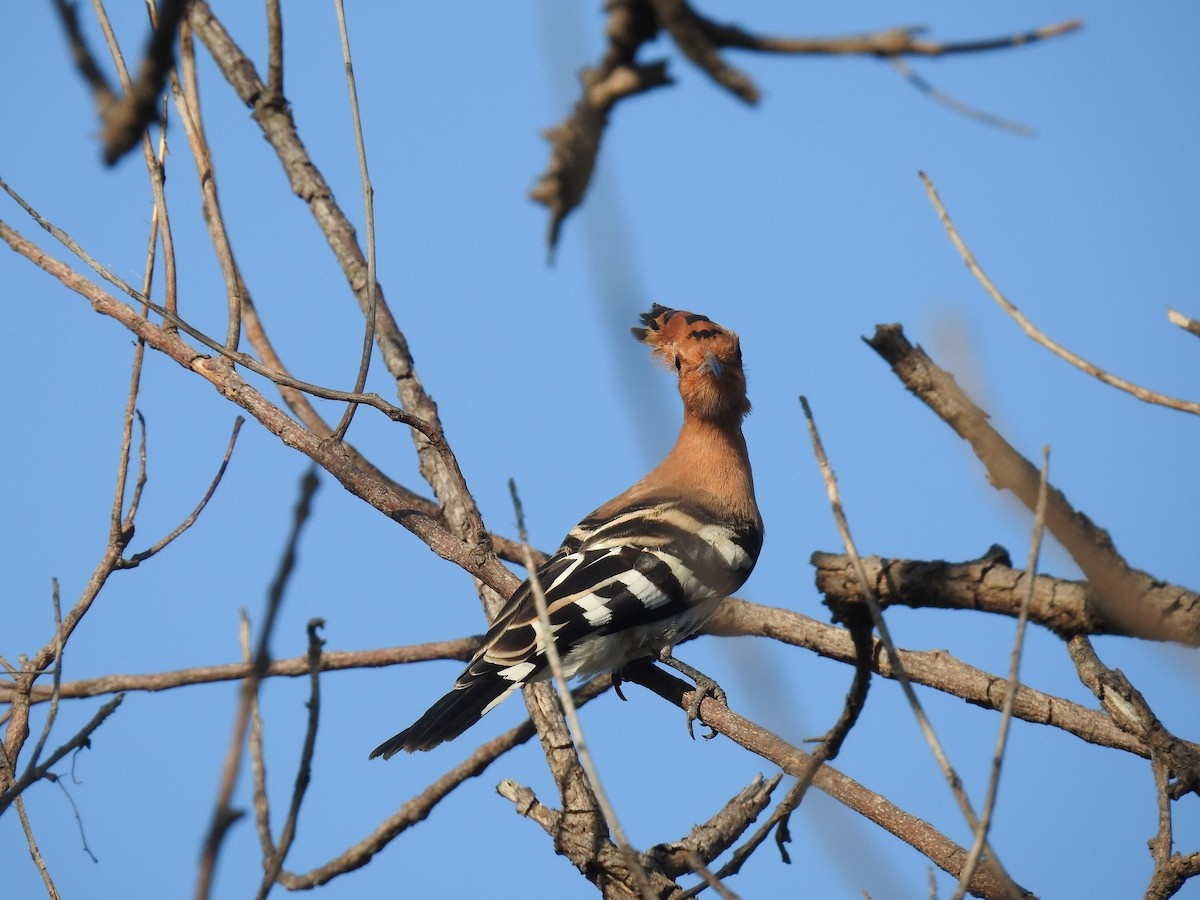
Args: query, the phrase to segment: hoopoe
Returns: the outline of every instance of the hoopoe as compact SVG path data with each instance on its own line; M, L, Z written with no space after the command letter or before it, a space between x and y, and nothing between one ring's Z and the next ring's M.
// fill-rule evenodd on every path
M546 599L554 641L567 677L613 671L618 677L622 666L652 656L689 674L699 683L688 719L689 732L704 694L718 689L715 683L671 657L671 647L696 633L722 600L742 586L755 565L763 540L763 525L755 500L750 462L740 423L750 410L738 336L705 317L655 304L631 333L676 372L684 410L682 429L672 450L647 476L582 520L536 574ZM369 756L389 758L399 751L429 750L460 735L522 685L547 679L551 674L530 581L519 587L491 625L480 648L453 687L414 724L377 747Z

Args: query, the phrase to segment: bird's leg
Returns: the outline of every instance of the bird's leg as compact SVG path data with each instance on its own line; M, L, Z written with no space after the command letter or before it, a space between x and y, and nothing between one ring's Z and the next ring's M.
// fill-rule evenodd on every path
M611 674L612 684L615 694L623 701L628 701L621 688L624 680L622 674L624 667L620 669L614 670Z
M663 648L658 655L658 660L668 666L675 669L693 680L696 686L687 710L687 729L690 737L694 739L693 722L699 719L700 708L704 698L708 696L727 706L727 698L723 689L712 679L693 667L677 659L672 653L673 648L668 646ZM711 726L707 726L711 730L702 736L707 740L713 739L718 732Z

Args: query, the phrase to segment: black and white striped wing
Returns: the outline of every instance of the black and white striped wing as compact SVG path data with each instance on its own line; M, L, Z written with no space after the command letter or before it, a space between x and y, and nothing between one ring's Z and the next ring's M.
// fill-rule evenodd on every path
M763 539L760 524L716 525L688 512L681 504L658 504L626 510L601 522L584 521L567 540L562 550L539 570L538 579L546 598L553 637L569 676L616 669L633 659L648 656L695 633L722 598L739 588L753 568ZM517 683L546 677L545 640L529 583L520 588L490 630L481 653L464 674L465 681L486 673Z

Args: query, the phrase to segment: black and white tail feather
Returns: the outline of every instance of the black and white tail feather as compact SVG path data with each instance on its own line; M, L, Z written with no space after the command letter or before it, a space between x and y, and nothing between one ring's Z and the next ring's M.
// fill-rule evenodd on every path
M647 477L582 521L537 573L546 598L552 635L567 677L617 670L633 660L653 656L696 633L721 600L742 586L755 564L764 538L739 422L749 408L737 336L704 318L655 305L634 333L679 372L685 410L684 428L672 453ZM478 652L451 689L416 722L375 749L370 756L389 758L401 750L428 750L457 737L518 688L550 677L543 634L529 580L518 588L492 624Z

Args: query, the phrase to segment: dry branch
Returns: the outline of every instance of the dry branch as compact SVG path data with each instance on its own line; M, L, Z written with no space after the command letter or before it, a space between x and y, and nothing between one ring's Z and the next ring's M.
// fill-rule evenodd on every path
M156 120L156 109L166 76L174 62L174 42L177 29L189 0L162 0L157 22L153 29L135 81L127 86L126 93L118 100L83 40L72 5L64 0L55 0L77 66L92 90L102 125L101 135L105 161L111 166L137 143L150 123Z
M704 630L711 634L765 637L812 650L823 657L852 664L857 655L849 631L829 625L790 610L769 607L731 598L721 605ZM1144 742L1125 733L1105 714L1021 685L1015 696L1013 715L1031 723L1052 725L1096 745L1117 748L1149 759L1150 749ZM971 704L989 710L999 710L1007 691L1005 679L963 663L943 650L922 651L900 650L899 657L912 682L959 697ZM874 673L890 679L895 677L893 667L877 642L871 656Z
M1049 488L1046 526L1086 575L1094 611L1119 632L1157 640L1180 640L1193 646L1200 645L1200 594L1163 585L1146 573L1131 568L1115 549L1108 534L1071 506L1058 488ZM882 356L905 385L968 442L986 468L992 486L1013 492L1031 511L1036 506L1038 469L1017 451L988 423L988 416L967 397L951 375L937 366L919 346L910 345L900 325L879 325L874 336L866 342Z
M936 865L956 877L967 857L967 851L925 822L891 804L887 799L849 778L826 764L817 770L812 783L840 802L896 836L925 855ZM746 749L773 762L787 773L799 777L810 764L811 756L710 698L702 701L702 714L705 722ZM651 666L630 666L627 680L641 684L682 709L688 709L693 687L661 669ZM970 891L978 897L1011 899L1006 887L1010 882L994 869L989 860L984 861L970 883ZM1026 889L1018 888L1018 897L1033 897Z
M398 811L376 827L372 834L321 866L302 874L283 871L278 880L289 890L307 889L321 885L344 873L362 867L401 833L424 820L443 798L469 778L482 774L492 762L509 750L528 741L535 733L533 724L528 720L475 749L469 757L401 806ZM573 692L575 703L581 707L611 687L611 677L601 676L591 680Z
M862 560L872 584L885 608L895 605L918 609L926 608L972 610L1017 617L1028 576L1024 570L1012 568L1008 552L995 545L979 559L960 563L867 557ZM1105 616L1087 583L1037 574L1033 580L1033 596L1029 620L1067 638L1077 634L1099 635L1116 634L1134 637L1145 636L1125 626L1129 623ZM817 551L812 554L817 587L831 602L853 602L857 585L848 556ZM1193 593L1180 586L1157 583L1148 601L1168 611L1182 603ZM1200 623L1183 616L1162 619L1174 628L1168 639L1194 646L1200 644Z
M419 381L406 339L391 312L381 286L368 284L368 261L358 243L354 227L334 199L333 192L312 159L298 133L289 106L266 89L249 58L230 37L204 0L192 0L188 9L188 23L244 103L253 108L253 117L277 154L293 192L305 202L324 235L364 315L370 314L374 295L374 334L384 365L396 383L398 397L406 410L442 433L436 406ZM439 497L450 532L469 545L477 558L467 571L498 566L476 508L459 474L448 468L445 457L426 435L414 432L421 472ZM493 596L488 604L491 615L502 601ZM495 590L496 584L483 578Z
M692 866L688 858L693 854L703 860L714 860L727 850L759 816L769 803L773 792L783 777L778 773L767 781L760 775L728 801L725 806L705 822L697 825L680 841L656 845L645 852L662 870L672 877L691 871Z
M826 658L853 665L856 655L850 632L786 609L774 608L731 598L721 605L704 630L714 635L763 637L811 650ZM1015 696L1014 715L1026 721L1058 728L1091 743L1150 758L1150 749L1144 741L1119 729L1106 714L1021 685ZM901 651L900 658L913 682L956 696L984 709L999 710L1006 692L1005 679L961 662L945 651ZM140 675L117 674L62 683L59 695L65 700L131 691L159 691L190 685L244 679L252 668L247 663L233 663ZM436 660L468 661L479 646L479 636L446 641L374 650L323 652L321 659L321 672L381 667ZM263 677L302 677L309 674L305 657L273 660ZM871 653L873 672L887 678L895 677L889 661L876 644ZM30 703L47 702L51 696L50 686L35 686L30 694ZM14 684L0 681L0 702L12 702Z
M547 241L551 254L556 248L564 219L582 203L592 177L603 135L617 102L672 82L665 61L638 62L641 47L666 31L680 52L718 84L749 105L757 102L761 93L750 78L725 60L720 51L729 48L758 52L795 55L855 55L894 59L904 56L932 57L1018 47L1073 32L1083 25L1078 19L998 38L959 42L936 42L919 38L920 28L892 28L866 34L827 38L797 38L756 35L732 25L716 23L700 14L685 0L610 0L605 31L608 44L599 63L581 71L581 95L566 118L543 133L551 143L550 162L529 197L548 208L550 215Z
M1200 403L1171 397L1150 390L1114 375L1076 354L1044 334L999 290L986 274L955 228L930 179L922 172L920 176L943 225L967 267L997 304L1015 321L1029 337L1067 362L1105 384L1128 393L1147 403L1200 415Z
M1175 780L1168 788L1169 799L1175 800L1188 793L1194 792L1200 795L1200 748L1179 739L1165 728L1141 694L1120 670L1108 668L1100 661L1086 637L1078 636L1068 641L1068 650L1083 683L1092 691L1119 728L1143 741L1151 750L1152 759L1159 761Z

